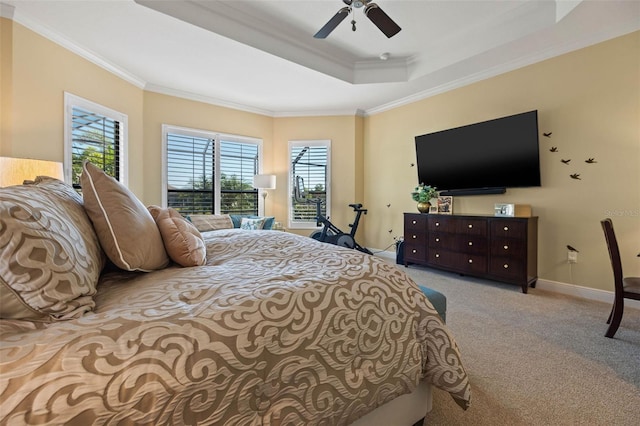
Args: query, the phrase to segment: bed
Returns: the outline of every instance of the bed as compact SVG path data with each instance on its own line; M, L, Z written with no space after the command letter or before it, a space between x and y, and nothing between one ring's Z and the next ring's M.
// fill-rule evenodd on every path
M74 212L64 211L74 222L82 221L83 202L59 181L44 179L36 184L0 189L0 315L0 424L96 424L251 425L364 424L363 419L396 419L393 424L412 424L429 409L431 385L447 391L464 410L470 403L470 386L455 340L417 285L400 269L383 259L285 232L260 230L223 229L200 233L205 255L201 265L184 267L171 260L155 270L124 270L109 261L95 221L89 222L96 232L90 236L86 226L77 232L56 222L64 204L74 204ZM44 265L69 275L69 268L98 269L98 279L61 307L59 300L37 303L35 296L25 293L24 284L44 277ZM61 255L64 245L51 246L51 233L85 239ZM32 317L15 314L18 295ZM33 267L32 258L48 250L57 254L39 258L39 268ZM99 247L91 261L88 247L97 242ZM413 394L419 403L408 402ZM17 229L16 222L29 229ZM375 414L386 409L385 417Z

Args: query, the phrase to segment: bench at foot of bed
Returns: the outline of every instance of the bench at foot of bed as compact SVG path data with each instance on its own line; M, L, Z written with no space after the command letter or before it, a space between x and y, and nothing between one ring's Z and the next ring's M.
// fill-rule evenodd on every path
M446 296L439 292L425 286L419 285L420 288L430 301L440 316L444 323L446 321Z

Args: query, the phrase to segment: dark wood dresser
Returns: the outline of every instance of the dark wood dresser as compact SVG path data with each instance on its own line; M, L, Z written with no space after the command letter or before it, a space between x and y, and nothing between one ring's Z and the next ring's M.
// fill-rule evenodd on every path
M411 263L429 266L466 275L475 276L520 285L523 293L527 293L528 286L534 287L537 279L537 217L504 217L469 215L449 215L404 213L404 262L405 266Z

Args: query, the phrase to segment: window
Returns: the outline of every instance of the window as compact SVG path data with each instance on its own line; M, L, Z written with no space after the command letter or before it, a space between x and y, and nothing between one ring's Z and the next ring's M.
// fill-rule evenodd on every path
M73 185L75 189L80 190L80 176L84 160L88 160L105 171L109 175L126 185L126 160L127 116L123 114L87 100L65 92L65 180Z
M321 210L322 214L328 217L330 216L330 140L316 140L314 141L289 141L289 147L290 171L289 175L290 195L289 228L316 228L316 204L309 200L316 199L322 199ZM307 200L296 200L294 194L297 177L301 177L304 182L305 190L307 194Z
M212 213L221 214L252 214L257 215L261 208L257 190L252 187L253 176L260 173L260 167L263 141L256 139L163 125L163 139L165 156L164 173L166 177L164 183L165 205L172 207L184 214Z

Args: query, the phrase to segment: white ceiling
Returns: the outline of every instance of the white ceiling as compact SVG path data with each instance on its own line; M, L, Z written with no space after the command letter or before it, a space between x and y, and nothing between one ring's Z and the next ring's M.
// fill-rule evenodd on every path
M362 9L355 9L324 41L312 37L344 4L341 0L246 0L225 1L201 0L0 0L2 16L11 18L145 89L273 116L375 113L640 29L640 1L600 0L424 0L374 0L403 30L389 40L365 16ZM385 51L391 55L385 62L378 57ZM356 19L357 32L351 29L350 19Z

